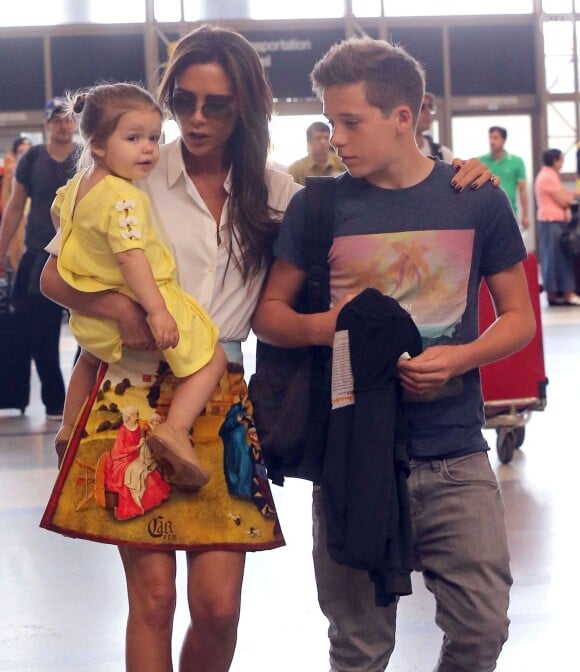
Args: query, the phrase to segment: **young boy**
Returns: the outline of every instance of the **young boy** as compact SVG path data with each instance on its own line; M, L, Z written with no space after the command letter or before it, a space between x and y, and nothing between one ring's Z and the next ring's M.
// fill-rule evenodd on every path
M411 471L408 482L412 515L416 564L436 601L436 622L445 632L437 672L487 672L493 670L508 630L507 608L511 579L503 505L481 430L484 419L478 368L524 347L536 329L521 261L527 255L506 195L488 185L459 198L448 185L453 171L448 164L423 156L413 137L425 87L422 67L404 50L382 41L355 38L334 46L313 69L312 80L332 129L331 142L349 172L337 178L334 240L329 255L333 308L325 314L301 315L292 308L306 275L304 247L304 193L297 194L289 205L275 249L277 257L254 319L253 328L261 339L285 347L333 343L337 313L355 295L369 285L394 298L411 314L422 336L423 354L398 364L401 384L418 401L405 404L411 432ZM320 489L314 488L314 558L320 605L329 621L331 672L375 672L385 669L394 646L396 606L376 607L374 589L366 572L336 564L328 555ZM485 276L496 306L497 319L485 333L478 337L478 289ZM452 377L459 394L435 394Z

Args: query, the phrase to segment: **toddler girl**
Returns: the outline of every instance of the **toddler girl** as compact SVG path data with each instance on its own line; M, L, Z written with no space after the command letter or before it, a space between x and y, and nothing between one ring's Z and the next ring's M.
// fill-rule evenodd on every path
M180 288L174 278L175 262L168 249L159 239L151 221L149 197L131 182L147 177L158 160L163 111L148 92L132 83L99 84L71 99L71 113L79 116L79 128L85 142L77 173L57 194L52 207L53 220L60 231L60 244L57 264L60 275L71 287L86 292L116 291L124 293L140 304L145 312L158 348L180 382L165 422L154 429L147 443L156 456L166 458L174 469L176 482L194 489L202 487L210 478L196 456L188 436L194 420L200 414L224 371L226 359L218 340L217 327L197 302ZM99 360L111 363L122 358L122 341L115 323L72 312L69 325L82 350L70 381L62 426L56 438L57 452L62 453L79 411L93 384Z

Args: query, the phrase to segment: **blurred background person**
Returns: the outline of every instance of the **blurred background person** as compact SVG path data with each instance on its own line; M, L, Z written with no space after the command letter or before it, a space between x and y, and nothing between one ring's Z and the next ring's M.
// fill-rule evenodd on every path
M481 161L489 167L493 174L501 178L501 187L509 198L515 216L523 230L527 230L529 226L529 213L525 166L522 158L506 151L504 147L507 139L507 130L499 126L493 126L488 129L490 153L479 157ZM521 208L521 216L519 216L518 203L518 195Z
M580 299L575 290L574 259L563 252L560 243L561 236L571 218L570 206L574 204L580 191L564 189L559 173L565 160L560 149L546 149L543 154L543 165L535 180L534 187L537 206L537 214L539 245L539 255L543 286L547 292L548 302L551 306L559 305L580 306Z
M431 129L433 118L437 111L434 94L426 91L418 118L415 136L416 142L419 149L424 155L436 157L445 161L451 162L453 158L452 150L449 148L434 141L433 137L426 132Z
M330 144L330 128L323 122L314 122L307 129L306 134L308 155L292 163L288 168L288 172L298 184L305 185L306 176L334 176L344 172L345 168L336 154Z
M12 181L18 159L33 145L27 136L19 136L13 141L11 151L7 153L4 159L4 179L2 184L1 199L1 211L4 211L8 202L12 187ZM24 229L26 216L29 202L25 206L24 214L9 246L8 253L11 269L15 272L23 252L24 244Z
M44 249L55 234L50 211L57 190L74 174L76 159L81 147L72 140L76 129L75 121L66 114L67 100L61 97L49 99L45 106L45 143L32 147L20 157L16 166L11 193L3 213L0 229L0 279L7 276L8 250L21 222L28 198L30 202L25 228L25 248L12 287L11 302L15 310L23 315L23 336L29 339L31 356L34 360L41 385L41 396L48 420L61 420L64 405L65 389L60 363L59 343L62 319L62 307L44 297L40 290L40 275L49 255Z

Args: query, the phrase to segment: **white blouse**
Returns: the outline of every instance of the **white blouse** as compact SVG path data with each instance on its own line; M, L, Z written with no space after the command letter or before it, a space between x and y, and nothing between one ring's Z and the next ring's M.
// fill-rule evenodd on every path
M265 274L264 270L248 285L243 284L241 271L231 259L228 267L228 233L226 227L229 197L222 212L220 224L220 244L217 236L216 223L194 184L187 174L181 151L180 138L162 147L159 162L146 181L138 184L149 194L152 205L152 215L160 237L168 246L176 261L178 283L204 307L219 327L221 341L244 341L249 334L251 317L255 309ZM289 174L267 167L266 179L271 207L284 212L291 198L301 187L295 183ZM224 184L225 192L230 193L231 179L229 174ZM234 241L234 251L239 251Z

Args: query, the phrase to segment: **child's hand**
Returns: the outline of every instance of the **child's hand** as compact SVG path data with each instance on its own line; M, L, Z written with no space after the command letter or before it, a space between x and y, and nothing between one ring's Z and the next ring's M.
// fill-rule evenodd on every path
M149 315L149 322L154 335L157 347L161 350L175 347L179 340L179 334L175 320L166 309L157 313Z

